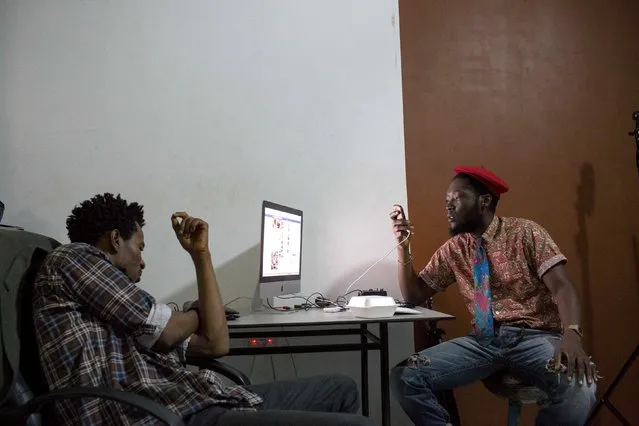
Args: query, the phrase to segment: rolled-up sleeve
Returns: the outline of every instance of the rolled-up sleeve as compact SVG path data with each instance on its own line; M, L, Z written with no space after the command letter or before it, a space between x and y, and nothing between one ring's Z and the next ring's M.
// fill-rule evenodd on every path
M193 336L191 335L183 342L177 347L178 355L179 358L182 363L186 362L187 353L188 349L191 339Z
M545 228L532 221L527 221L525 227L524 240L524 249L529 263L533 265L537 273L540 278L553 267L567 261L566 257L560 250L558 246L551 237Z
M137 337L138 343L147 348L152 348L166 327L172 314L171 308L165 304L156 304L153 305L145 323L146 325L147 333L141 334Z

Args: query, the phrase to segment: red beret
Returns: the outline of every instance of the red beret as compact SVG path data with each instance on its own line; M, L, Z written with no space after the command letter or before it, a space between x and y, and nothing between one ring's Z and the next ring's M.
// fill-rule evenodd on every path
M486 186L489 191L499 198L501 194L507 192L509 188L507 183L502 179L490 171L482 167L462 166L454 167L454 172L458 174L466 174L476 179Z

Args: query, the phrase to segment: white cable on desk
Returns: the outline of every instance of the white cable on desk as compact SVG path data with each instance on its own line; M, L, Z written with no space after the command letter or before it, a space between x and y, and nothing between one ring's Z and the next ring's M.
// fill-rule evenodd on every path
M411 231L409 231L404 239L397 244L387 253L381 258L375 262L368 268L358 277L349 285L343 295L347 295L352 286L356 283L367 274L370 270L387 257L395 250L405 242L408 240L411 234Z

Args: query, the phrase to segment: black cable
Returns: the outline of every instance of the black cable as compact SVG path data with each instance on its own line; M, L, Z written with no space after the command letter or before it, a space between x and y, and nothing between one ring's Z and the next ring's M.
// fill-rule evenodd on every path
M349 292L343 295L337 297L336 302L336 304L340 307L345 307L348 302L346 298L348 295L356 292L359 294L361 294L362 290L358 289L350 291ZM343 302L341 304L340 302L343 298Z
M252 298L243 296L239 296L241 297L237 297L228 302L224 305L225 307L238 300L242 299L253 300Z
M277 381L277 377L276 374L273 360L273 356L271 355L270 354L270 359L271 369L272 367L273 380L274 382Z
M269 308L273 310L279 310L281 309L276 309L276 308L272 306L269 300L269 298L266 298L266 302Z
M321 292L315 292L310 295L306 297L304 296L276 296L276 298L284 300L289 299L301 299L305 300L306 304L307 305L311 307L320 307L318 304L311 300L311 298L315 295L319 295L322 299L326 299ZM308 307L304 308L304 309L308 310Z
M316 292L312 293L308 296L297 295L291 296L275 296L276 298L284 300L291 299L300 299L305 300L306 306L301 309L307 310L311 307L322 308L327 306L334 305L341 307L345 307L348 302L345 296L355 293L361 294L362 290L360 289L356 289L350 291L343 295L338 296L335 301L333 301L327 298L320 292ZM314 301L312 299L312 297L316 295L320 296ZM268 306L277 310L281 310L272 307ZM321 298L320 302L316 301Z
M168 306L170 307L173 306L171 309L176 312L180 310L178 305L174 302L168 302L167 305Z
M269 308L276 311L281 312L287 312L294 311L294 309L287 308L273 307L270 302L268 298L266 298L266 301Z
M249 378L250 379L251 379L254 371L255 362L256 358L255 354L252 358L251 364L248 376Z
M312 307L316 307L316 305L309 300L309 298L302 296L288 296L284 297L280 296L274 296L277 298L282 300L299 299L303 300L306 302L302 306L303 309L307 310Z

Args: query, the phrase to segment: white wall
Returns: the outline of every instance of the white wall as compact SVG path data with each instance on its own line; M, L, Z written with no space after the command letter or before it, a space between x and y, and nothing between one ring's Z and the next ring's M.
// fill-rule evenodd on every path
M66 240L65 219L74 204L102 191L119 192L127 199L142 202L146 210L147 268L142 286L162 300L182 302L197 295L192 267L174 240L168 217L177 209L208 219L211 226L211 247L224 299L253 295L257 276L257 253L261 200L266 199L297 207L305 211L305 235L302 294L320 290L333 297L341 293L351 279L392 247L388 213L393 202L406 202L397 1L387 0L115 1L1 1L0 18L0 196L6 205L5 222ZM358 377L358 354L340 354L343 366L325 362L327 355L296 356L299 376L339 370ZM397 296L393 255L355 287L385 287ZM412 351L411 327L392 327L393 363ZM271 379L271 370L256 364L256 381ZM281 378L291 374L287 358L277 364ZM393 424L402 424L405 418L397 416ZM371 411L380 411L375 398Z

